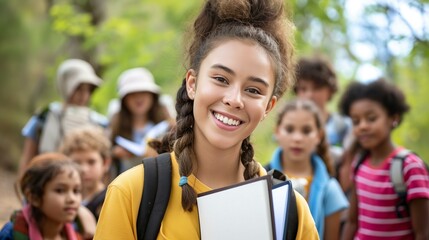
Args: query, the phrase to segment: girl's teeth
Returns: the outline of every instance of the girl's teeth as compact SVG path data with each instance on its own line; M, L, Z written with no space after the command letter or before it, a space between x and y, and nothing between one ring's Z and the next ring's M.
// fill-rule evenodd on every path
M239 121L233 119L229 119L228 117L221 115L218 113L215 114L216 119L217 119L225 124L230 125L237 126L239 125Z

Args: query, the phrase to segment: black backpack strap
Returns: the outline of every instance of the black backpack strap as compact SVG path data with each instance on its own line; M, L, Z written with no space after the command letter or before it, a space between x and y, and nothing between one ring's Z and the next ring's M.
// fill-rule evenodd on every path
M156 239L159 232L160 226L168 204L171 190L171 181L172 169L170 157L170 153L164 153L154 158L148 158L143 160L145 172L144 173L144 187L137 220L137 232L138 240L149 239Z
M298 230L298 225L299 221L297 209L296 197L293 188L290 192L290 196L288 208L288 214L287 229L286 233L284 237L285 240L292 240L296 239L296 237ZM271 170L267 172L267 175L272 175L273 185L286 181L289 181L286 175L285 175L281 172L275 169L271 169ZM290 185L293 187L291 182Z
M87 207L89 211L91 211L95 217L97 221L99 217L99 211L104 202L107 190L107 188L105 188L105 189L96 195L86 206Z

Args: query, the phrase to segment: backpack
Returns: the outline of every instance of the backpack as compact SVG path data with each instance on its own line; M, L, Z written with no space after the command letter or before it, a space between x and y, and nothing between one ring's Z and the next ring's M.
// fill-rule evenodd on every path
M38 131L38 152L49 152L56 151L60 145L64 136L74 129L86 126L94 126L103 127L107 126L107 118L91 110L90 108L82 106L71 106L63 107L61 103L54 102L45 107L40 113L36 114L37 118L41 124L41 125Z
M403 169L403 163L406 158L413 152L407 149L401 149L393 158L390 166L389 173L392 184L396 194L398 195L399 199L395 207L396 213L399 218L404 218L400 211L400 207L402 206L409 212L407 201L406 202L407 196L407 187L404 180ZM359 153L358 156L357 163L354 169L354 175L356 175L358 169L363 162L369 154L367 151ZM429 166L423 161L423 162L429 171Z
M137 240L150 239L156 239L168 204L171 190L172 165L171 164L170 153L163 153L156 157L148 158L142 160L145 169L144 180L144 187L138 213L137 222ZM295 194L293 190L289 207L289 212L291 219L296 219L296 221L289 221L288 230L285 236L285 239L295 239L298 228L298 217ZM287 180L286 176L282 173L274 169L266 173L272 176L273 181L273 185Z

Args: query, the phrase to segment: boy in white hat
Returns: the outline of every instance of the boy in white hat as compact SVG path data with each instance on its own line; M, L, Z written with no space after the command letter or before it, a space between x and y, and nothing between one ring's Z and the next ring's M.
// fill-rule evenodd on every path
M61 102L53 102L40 113L33 115L22 130L22 134L25 138L24 148L20 164L19 172L22 173L30 159L40 153L57 151L63 137L71 130L77 127L89 125L107 126L107 118L100 114L92 110L88 107L91 96L94 90L100 86L102 81L96 74L90 64L85 61L78 59L67 59L58 67L56 81L58 90L64 100Z
M172 123L160 101L160 88L155 82L153 75L146 68L133 68L125 71L119 76L118 83L118 92L120 103L119 110L113 115L110 127L111 133L111 139L113 147L112 152L116 173L120 173L133 166L141 162L141 157L157 153L151 152L147 146L147 141L151 139L160 137L170 129Z

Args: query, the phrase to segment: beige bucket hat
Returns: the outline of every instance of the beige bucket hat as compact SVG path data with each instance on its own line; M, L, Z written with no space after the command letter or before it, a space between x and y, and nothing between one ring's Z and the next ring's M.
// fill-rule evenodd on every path
M97 76L92 66L87 62L83 60L79 59L68 59L63 62L59 67L57 73L57 86L61 95L66 101L81 83L88 83L93 85L98 88L102 83L102 79Z

